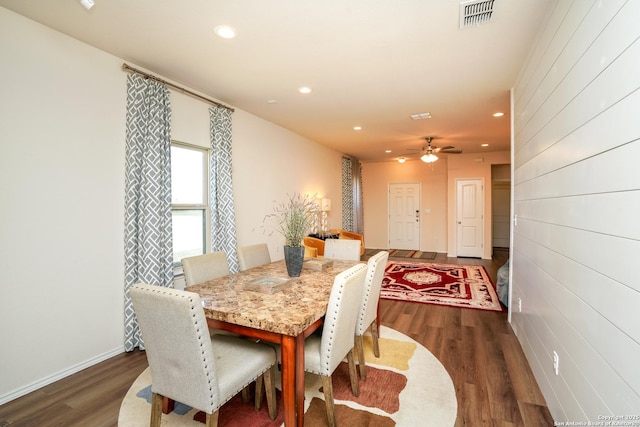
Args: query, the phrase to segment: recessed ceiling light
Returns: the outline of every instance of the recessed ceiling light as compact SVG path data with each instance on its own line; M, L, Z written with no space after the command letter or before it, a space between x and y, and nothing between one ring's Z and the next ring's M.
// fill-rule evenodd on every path
M504 113L502 112L497 112L492 115L495 117L500 117L504 116Z
M311 88L307 87L301 87L298 89L300 93L307 94L312 92Z
M414 120L430 119L431 118L431 114L428 112L424 112L426 113L421 113L411 114L410 117Z
M95 5L94 0L80 0L81 5L87 10L89 10Z
M487 147L490 145L488 143L484 143L480 145L483 147Z
M399 163L404 163L406 160L406 158L404 157L398 157L397 160Z
M277 102L278 101L274 99L270 99L266 101L269 104L276 104Z
M222 38L227 39L231 39L235 37L236 35L236 31L233 27L226 25L221 25L214 28L214 30L215 34Z
M362 129L362 127L360 126L354 126L353 129L357 131L363 130Z
M384 151L386 152L384 153L390 153L393 151L389 149L388 149Z

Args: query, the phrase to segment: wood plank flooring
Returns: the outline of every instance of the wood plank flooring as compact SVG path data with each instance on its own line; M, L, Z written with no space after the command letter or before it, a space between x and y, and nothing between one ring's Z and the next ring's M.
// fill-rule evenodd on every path
M381 300L381 323L405 334L423 345L439 359L452 377L458 400L458 415L455 426L491 426L495 427L518 426L530 427L553 426L553 420L518 341L507 320L507 312L498 312ZM495 284L498 268L508 260L508 250L495 250L493 260L485 260L462 258L447 258L445 254L438 254L435 260L426 262L485 266Z
M531 427L552 426L553 421L518 342L507 321L506 313L383 300L381 304L381 323L406 334L429 349L443 364L452 377L458 400L458 415L455 426ZM134 380L147 366L146 356L143 351L122 354L0 406L0 427L53 426L75 427L116 426L121 401ZM495 282L497 269L507 260L508 252L497 249L492 260L447 258L445 254L439 254L433 262L456 264L484 265Z

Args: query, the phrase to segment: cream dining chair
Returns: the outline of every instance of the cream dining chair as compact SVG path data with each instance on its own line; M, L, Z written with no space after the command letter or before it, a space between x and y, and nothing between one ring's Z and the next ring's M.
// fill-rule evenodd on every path
M259 266L271 263L271 260L268 247L266 243L250 245L238 248L239 271L243 271Z
M326 239L324 247L324 259L345 260L349 260L360 261L360 249L361 243L359 240L343 239Z
M219 251L181 259L182 263L186 286L190 286L231 274L225 252Z
M355 330L355 348L358 359L360 376L363 380L366 379L366 369L363 345L363 338L366 331L371 328L371 333L373 345L373 349L375 357L380 357L379 342L378 343L379 333L377 319L377 312L380 293L382 283L389 256L389 252L385 251L380 251L369 259L367 265L367 274L365 280L363 295L360 305L358 319Z
M259 343L228 336L209 336L203 308L198 294L164 287L142 284L131 286L129 291L146 350L152 381L151 426L155 427L161 424L163 396L177 401L206 413L206 426L217 426L219 409L225 403L252 382L263 378L267 393L267 402L270 418L275 420L277 413L275 392L276 356L273 348ZM256 410L261 404L257 399L261 393L256 392Z
M220 251L181 259L185 281L185 285L189 286L202 283L211 280L219 278L230 274L228 262L225 252ZM210 328L210 334L225 335L230 335L237 336L237 335L226 331ZM249 398L249 389L247 388L243 393L243 400L246 402Z
M367 268L366 264L359 264L344 271L336 276L331 291L324 322L321 336L314 334L305 339L304 349L305 371L321 376L329 426L336 426L336 420L331 375L346 356L348 361L351 386L353 395L357 397L359 393L358 382L358 376L354 358L354 331L358 315L358 311L362 295ZM278 357L281 353L278 346Z

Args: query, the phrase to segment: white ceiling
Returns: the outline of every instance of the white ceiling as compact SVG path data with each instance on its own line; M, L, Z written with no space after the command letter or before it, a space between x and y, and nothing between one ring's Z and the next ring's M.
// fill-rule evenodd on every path
M423 147L425 136L436 136L435 146L454 145L466 153L509 150L510 141L509 89L513 86L531 45L531 41L552 0L495 0L493 22L465 29L459 29L459 0L234 0L95 0L95 6L87 12L77 0L0 0L0 5L119 57L134 66L139 66L289 129L312 140L365 161L390 160L405 154L407 149ZM238 32L236 39L226 40L214 35L213 28L222 24L233 26ZM412 121L410 114L430 112L432 119ZM303 96L296 90L302 86L312 87L312 93ZM491 116L497 110L506 113L501 119ZM361 131L352 130L355 125L363 126ZM481 149L481 143L491 144Z

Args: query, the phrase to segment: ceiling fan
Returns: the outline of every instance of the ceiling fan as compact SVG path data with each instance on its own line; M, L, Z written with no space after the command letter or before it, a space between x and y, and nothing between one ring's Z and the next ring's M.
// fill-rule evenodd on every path
M453 146L436 147L431 145L431 141L435 138L431 137L424 137L427 142L427 146L425 146L420 149L420 160L426 163L432 163L438 160L436 153L457 154L462 153L462 150ZM405 157L399 157L398 161L403 164L406 159Z

